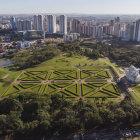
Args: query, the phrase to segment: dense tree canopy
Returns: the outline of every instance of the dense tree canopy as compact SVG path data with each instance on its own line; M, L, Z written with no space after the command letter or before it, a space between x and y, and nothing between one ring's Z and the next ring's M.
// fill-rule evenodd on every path
M104 104L103 101L101 106L99 106L98 100L83 101L81 98L79 101L73 102L72 100L64 98L64 97L58 94L45 96L39 96L35 94L30 93L24 94L26 93L15 96L11 96L0 101L0 135L27 136L41 136L56 133L62 134L75 133L81 131L86 131L91 129L104 128L123 125L130 125L136 122L140 119L140 106L135 103L131 97L126 96L124 100L121 103L111 102L108 104Z

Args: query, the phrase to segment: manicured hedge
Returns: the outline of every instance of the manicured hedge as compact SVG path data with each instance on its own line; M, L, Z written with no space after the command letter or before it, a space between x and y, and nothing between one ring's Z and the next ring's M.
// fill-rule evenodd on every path
M112 76L116 79L120 78L119 77L119 76L112 66L109 66L109 68L114 76Z
M112 83L108 85L103 88L103 90L113 93L117 95L121 95L120 94L115 84L113 83ZM111 89L108 89L110 87L114 87L112 88L116 91L115 92Z
M57 94L61 94L66 98L75 98L75 96L64 91L61 91L57 92Z
M26 89L37 85L37 83L20 83L19 86L24 89Z
M49 84L47 84L43 92L43 94L46 94L46 91L48 95L49 94L52 93L58 89L54 86ZM49 91L46 90L48 90L49 87L53 89Z
M18 86L14 85L13 85L5 92L4 96L11 94L13 94L19 92L21 90Z
M75 85L72 85L66 88L65 90L77 96L79 95L79 85L77 84L73 84ZM77 87L72 87L75 86ZM74 90L76 91L73 91Z
M87 96L87 98L104 98L105 97L110 98L114 98L118 97L110 93L106 92L102 90L99 90Z
M72 84L73 83L55 83L52 85L59 87L60 88L64 88Z
M82 83L81 86L82 96L84 96L91 92L95 90L95 88L88 84Z

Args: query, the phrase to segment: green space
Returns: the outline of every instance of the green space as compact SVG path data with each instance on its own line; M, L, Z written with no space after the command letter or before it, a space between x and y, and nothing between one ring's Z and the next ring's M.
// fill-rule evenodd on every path
M52 85L59 87L60 88L64 88L72 84L73 83L55 83Z
M84 82L81 86L82 94L82 96L84 96L91 92L95 90L95 88L94 88L88 84L84 84Z
M25 89L38 85L35 83L20 83L19 86L24 89Z
M7 96L5 95L9 95L19 92L21 90L18 86L14 85L12 85L5 93L4 95Z
M79 95L79 88L78 84L73 84L75 85L72 85L66 88L65 90L77 96Z
M106 82L89 82L91 83L87 83L95 87L101 87L105 85L106 84L108 83Z
M13 81L19 76L21 72L19 71L11 71L7 68L0 68L0 95L4 93Z
M116 95L120 95L119 92L115 91L117 89L104 89L106 85L111 84L106 81L109 79L114 78L109 68L110 64L105 63L109 61L109 59L107 58L100 58L97 60L93 60L88 58L84 56L75 56L69 57L62 55L63 56L56 57L52 59L45 61L44 62L26 70L20 74L19 72L13 72L18 74L20 75L13 75L15 76L12 81L14 81L17 77L17 81L15 81L14 85L21 89L20 91L18 90L14 92L14 88L11 92L7 92L13 85L10 86L11 83L7 85L6 89L1 88L3 89L1 94L4 94L4 96L10 95L10 93L20 94L23 92L33 92L37 94L44 95L58 93L64 94L65 97L79 98L77 97L87 98L87 96L99 90L99 87L102 91L106 92L105 91L111 94L116 92ZM3 77L7 71L3 70L3 71L0 76Z
M114 83L110 83L110 84L106 86L103 88L104 90L115 94L120 95L120 94L115 84Z
M49 84L47 84L44 90L43 95L45 94L49 94L54 92L58 89L54 86Z
M140 93L140 85L137 85L132 87L131 88L138 93Z
M108 83L106 79L111 78L111 77L107 70L96 69L84 70L62 70L58 69L60 70L40 71L30 71L24 72L20 75L15 83L17 83L17 85L11 85L4 95L5 96L12 94L20 94L25 91L29 93L29 92L41 95L46 95L58 93L60 94L64 94L64 97L75 98L79 97L86 98L104 98L102 97L114 98L118 97L120 94L115 84L113 83ZM90 79L93 81L95 76L98 81L86 82L90 74ZM103 79L106 81L101 81L99 80ZM43 75L45 77L40 77ZM78 76L81 75L80 77Z
M26 53L22 52L16 52L11 56L14 65L10 68L16 70L23 70L22 75L19 71L8 85L2 92L3 97L0 101L0 135L7 135L7 138L23 136L32 137L32 136L36 137L53 135L57 132L59 135L64 134L77 134L81 132L83 133L102 129L106 130L109 128L116 130L121 126L125 125L127 126L136 123L140 120L140 109L139 102L140 98L138 94L126 95L125 91L120 94L121 83L115 84L120 75L117 67L112 64L106 56L112 55L114 48L111 46L106 45L106 43L99 42L94 46L85 46L85 44L81 42L75 43L78 41L51 45L39 42L39 47L35 47L25 50ZM1 79L6 79L8 72L13 72L8 70L7 72L4 68L0 75Z
M97 91L86 97L91 98L103 98L105 97L110 98L114 98L118 96L115 96L110 93L106 92L102 90L98 90L100 91Z

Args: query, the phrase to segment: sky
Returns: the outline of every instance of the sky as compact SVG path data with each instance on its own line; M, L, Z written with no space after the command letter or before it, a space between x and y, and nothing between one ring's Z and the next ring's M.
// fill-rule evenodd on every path
M68 13L94 14L140 14L140 0L0 0L0 14L28 14L47 13Z

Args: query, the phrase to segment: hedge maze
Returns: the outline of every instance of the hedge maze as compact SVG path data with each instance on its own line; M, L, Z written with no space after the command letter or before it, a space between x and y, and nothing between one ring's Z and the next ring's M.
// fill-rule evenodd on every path
M105 69L95 69L93 70L60 70L40 71L27 71L22 73L17 79L6 91L3 95L5 96L13 94L22 94L23 91L30 92L41 95L56 94L54 93L62 94L64 97L69 98L105 98L103 97L112 98L117 98L120 94L117 88L115 83L112 82L113 77L110 74L110 73L109 69L103 70Z

